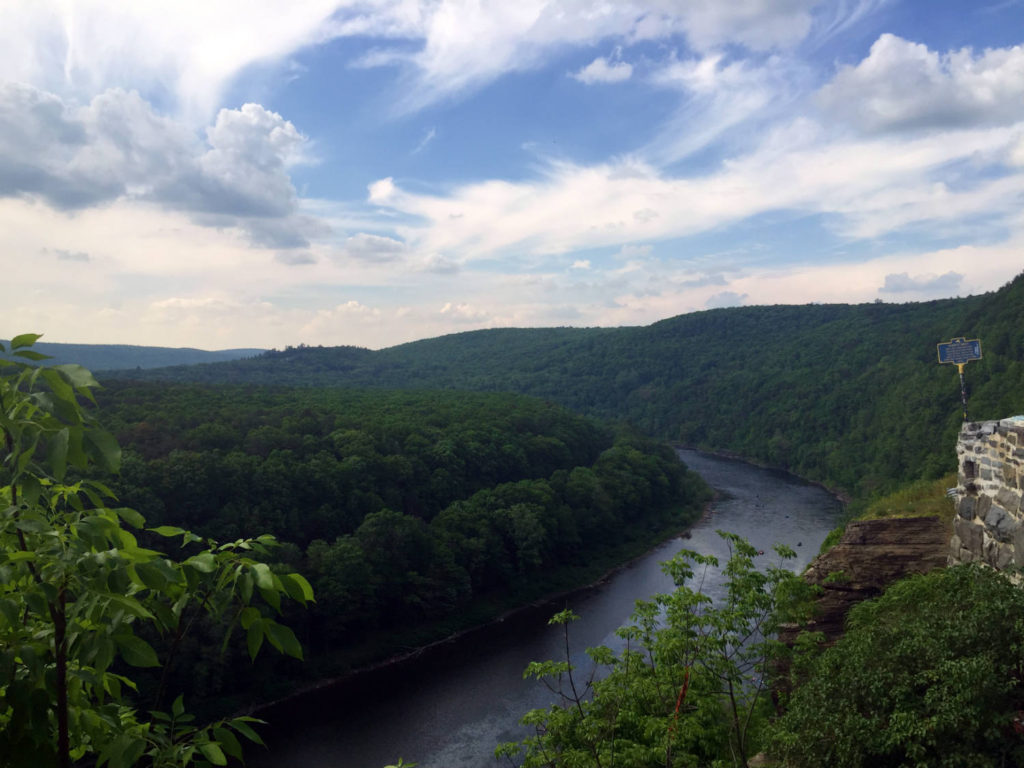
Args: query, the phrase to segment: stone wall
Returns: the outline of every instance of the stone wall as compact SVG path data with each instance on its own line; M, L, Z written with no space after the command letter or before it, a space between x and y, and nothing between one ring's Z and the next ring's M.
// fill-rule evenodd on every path
M950 547L949 563L982 562L998 569L1024 565L1024 512L1021 507L1024 484L1024 416L997 421L964 422L957 445L959 468L956 492L957 510Z

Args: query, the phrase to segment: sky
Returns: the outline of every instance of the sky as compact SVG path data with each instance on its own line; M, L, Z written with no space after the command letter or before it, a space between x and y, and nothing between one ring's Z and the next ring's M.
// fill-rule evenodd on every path
M1024 0L161 0L0 0L0 300L6 311L0 337L39 331L47 341L225 348L348 344L376 348L477 328L641 325L688 312L743 305L926 300L992 291L1024 271Z

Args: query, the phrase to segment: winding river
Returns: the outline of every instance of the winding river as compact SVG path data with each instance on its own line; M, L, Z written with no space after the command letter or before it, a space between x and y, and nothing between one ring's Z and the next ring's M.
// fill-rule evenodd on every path
M539 682L522 679L522 671L530 661L565 658L561 630L546 625L551 614L565 607L564 603L531 610L443 645L408 663L367 675L345 686L328 687L287 702L265 714L275 727L264 734L269 751L249 750L249 763L257 768L378 768L402 758L424 768L488 768L497 765L493 756L495 744L529 735L517 721L528 709L549 706L552 696ZM738 533L764 552L767 565L775 542L790 545L799 555L791 567L801 570L816 552L841 513L839 502L828 492L791 475L693 451L679 451L682 459L724 495L692 529L689 538L676 538L663 543L597 587L572 597L568 604L582 618L571 625L571 650L574 665L589 670L584 648L601 644L621 648L614 631L628 620L636 600L673 589L671 581L658 566L684 548L717 555L723 562L728 553L716 529ZM721 591L721 581L714 581L707 590L715 598Z

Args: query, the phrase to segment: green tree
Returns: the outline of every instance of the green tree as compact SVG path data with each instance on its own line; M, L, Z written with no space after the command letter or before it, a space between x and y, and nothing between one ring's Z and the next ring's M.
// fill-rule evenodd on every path
M76 365L32 366L46 357L30 348L39 335L25 334L10 341L10 359L0 359L0 765L89 765L117 768L132 766L226 765L228 756L242 757L239 735L259 742L248 717L196 726L178 695L165 712L160 709L173 693L166 690L167 673L183 638L204 614L221 619L230 628L240 625L253 658L266 640L279 651L301 658L302 651L292 631L274 619L284 597L307 603L314 597L308 583L296 573L274 573L262 559L275 542L267 535L220 544L175 527L162 526L143 533L145 520L133 509L114 506L113 493L94 476L119 470L120 452L116 439L99 427L89 408L97 383L86 369ZM142 700L130 669L162 666L162 676L148 702ZM181 560L139 544L139 537L181 539ZM160 636L163 658L150 642Z
M767 714L770 664L787 651L773 638L778 624L806 614L810 587L782 565L795 554L785 547L778 547L779 563L762 572L754 566L755 549L736 535L719 532L729 542L731 554L722 571L726 579L725 596L715 602L701 590L708 569L720 566L714 557L684 550L662 566L677 585L675 591L638 603L631 624L617 631L627 644L619 655L602 646L586 651L596 666L589 679L581 680L569 657L568 624L577 617L568 610L556 615L550 623L564 625L566 660L532 663L523 676L540 678L560 699L553 707L529 712L521 722L536 727L536 734L522 742L499 745L496 755L530 768L642 768L696 766L744 766L757 745Z
M1020 718L1024 703L1024 592L1006 575L974 564L933 571L895 583L880 597L851 609L846 634L806 670L773 734L773 752L793 766L851 768L901 766L997 766L1024 765L1024 743Z

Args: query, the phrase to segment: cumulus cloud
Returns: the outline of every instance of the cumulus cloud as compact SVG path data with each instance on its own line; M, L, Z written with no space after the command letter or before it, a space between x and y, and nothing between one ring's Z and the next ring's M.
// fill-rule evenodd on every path
M459 323L469 323L476 324L483 323L489 320L490 316L488 312L465 303L460 303L446 302L439 311L439 314L451 321Z
M307 140L290 122L254 103L236 110L222 109L202 141L175 121L157 114L137 93L116 89L108 90L78 108L54 95L19 83L0 84L0 196L41 198L59 210L76 210L120 199L143 201L193 213L197 219L218 226L238 225L250 229L255 239L285 247L306 245L302 222L294 220L297 196L287 170L305 158Z
M905 293L909 292L933 295L950 296L957 294L965 275L952 271L940 275L918 275L911 277L908 272L887 274L884 279L884 285L879 289L879 293Z
M892 34L882 34L872 46L869 55L855 66L844 67L818 94L819 103L826 112L869 132L925 128L942 128L978 125L1005 125L1024 120L1024 46L990 49L977 53L968 48L941 54L922 44L911 42Z
M720 308L740 306L749 296L745 293L741 294L731 291L725 291L712 295L705 303L705 307L710 308Z
M605 57L599 57L579 70L570 74L571 77L585 84L590 85L597 83L617 83L626 81L632 76L633 70L632 65L626 62L618 61L609 62Z

